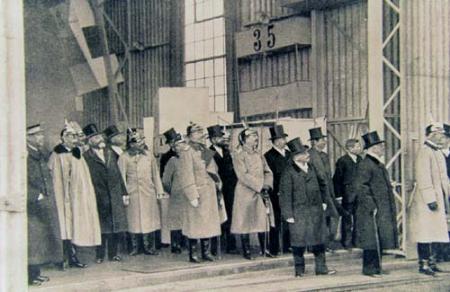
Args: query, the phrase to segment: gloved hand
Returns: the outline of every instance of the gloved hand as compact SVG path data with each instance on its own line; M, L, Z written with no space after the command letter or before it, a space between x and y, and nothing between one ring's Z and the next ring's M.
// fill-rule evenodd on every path
M190 201L191 206L195 208L197 208L199 205L199 200L197 199L193 199L195 200Z
M121 198L123 198L123 202L124 206L128 206L130 201L130 199L129 195L126 195Z
M327 208L327 204L323 203L322 204L322 205L324 212Z
M437 202L433 201L435 202L428 203L428 208L432 211L436 211L438 208Z
M261 194L263 192L267 192L267 193L271 191L269 190L273 189L269 186L267 185L264 185L261 191Z
M295 223L295 222L294 218L290 218L286 219L286 223L287 222L291 224Z
M262 198L265 200L269 199L270 197L268 191L267 191L263 189L260 194L261 194Z

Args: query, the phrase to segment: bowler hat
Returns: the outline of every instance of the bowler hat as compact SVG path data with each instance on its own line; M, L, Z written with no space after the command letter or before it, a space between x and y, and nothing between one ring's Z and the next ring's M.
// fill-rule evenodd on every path
M112 125L103 130L103 134L107 137L105 138L110 139L119 134L121 134L121 133L118 128L114 125Z
M385 141L380 139L378 134L377 131L373 131L366 134L362 135L362 137L365 143L365 145L364 149L367 149L375 145L382 143L386 142Z
M304 153L304 152L308 151L308 147L302 144L300 138L297 137L287 142L287 145L292 155Z
M223 127L222 127L219 125L214 125L207 128L209 138L219 137L223 137L224 136Z
M270 139L273 140L281 138L285 138L288 136L284 131L284 129L282 125L274 125L274 126L269 128L271 137Z
M87 136L85 137L90 138L96 135L100 135L101 134L98 130L96 125L94 124L89 124L83 128L83 133Z
M310 139L311 140L317 140L328 136L324 135L323 135L321 127L318 127L316 128L309 129Z
M172 128L163 133L164 137L165 135L166 140L166 144L168 144L176 142L183 140L182 135L176 132L174 128Z

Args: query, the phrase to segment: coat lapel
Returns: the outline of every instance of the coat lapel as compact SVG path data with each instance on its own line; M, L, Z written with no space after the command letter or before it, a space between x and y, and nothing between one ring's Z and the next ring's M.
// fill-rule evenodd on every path
M104 164L106 163L102 161L92 149L89 149L87 153L88 153L89 157L90 155L92 159L98 163L99 163L104 166L107 166ZM105 159L106 161L106 152L104 152Z

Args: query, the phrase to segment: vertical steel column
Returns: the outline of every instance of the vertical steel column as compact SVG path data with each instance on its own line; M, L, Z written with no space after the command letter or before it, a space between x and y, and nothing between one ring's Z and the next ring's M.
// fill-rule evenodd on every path
M2 126L0 133L0 196L0 291L27 291L27 232L26 211L27 175L26 160L27 156L25 134L26 122L25 85L24 26L23 1L13 0L0 0L0 26L1 30L0 45L0 60L2 64L0 71L0 122Z
M368 86L369 126L371 131L376 130L382 138L384 136L383 115L383 97L384 93L383 88L383 12L383 0L370 0L367 5L368 7L368 18L367 22L368 28Z

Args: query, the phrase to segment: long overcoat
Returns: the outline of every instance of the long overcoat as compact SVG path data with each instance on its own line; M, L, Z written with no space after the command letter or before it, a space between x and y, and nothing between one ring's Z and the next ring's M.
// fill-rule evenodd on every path
M309 150L310 158L310 163L314 168L321 187L321 191L327 193L326 200L327 200L326 205L327 203L326 215L333 217L338 217L337 204L335 198L334 187L331 172L331 168L328 155L326 153L317 151L314 147Z
M179 165L179 158L176 156L172 156L165 165L163 174L162 179L162 183L165 191L169 194L168 212L167 221L168 219L167 225L170 230L181 230L183 225L183 219L184 205L187 204L185 197L183 195L183 191L180 179L181 175Z
M439 149L427 141L418 153L415 166L416 172L417 190L413 198L409 214L410 223L413 227L411 237L414 242L426 243L435 242L449 242L446 214L447 203L450 192L449 181L447 176L447 172L445 158ZM438 206L437 211L431 211L427 204L432 202L436 202Z
M273 189L270 193L270 197L273 207L275 215L275 218L280 218L280 214L279 191L279 187L282 174L286 168L289 164L290 158L290 151L286 150L285 156L284 156L272 147L271 149L264 154L264 156L273 174Z
M355 219L355 241L357 246L363 249L377 250L377 236L375 232L377 232L381 249L393 249L398 247L398 237L395 200L393 191L388 172L383 163L368 153L363 160L358 164L355 178L354 187L357 194L356 200ZM374 216L375 209L377 210Z
M242 147L233 152L233 163L238 180L235 190L235 194L233 208L233 220L231 226L231 233L238 234L244 234L266 232L270 230L270 227L274 227L274 215L272 206L269 199L267 208L261 196L261 191L264 185L273 187L273 175L264 157L255 150Z
M48 156L44 156L41 152L28 148L27 169L27 200L28 232L28 265L35 265L62 262L62 243L59 228L55 197L54 195L51 176L47 166Z
M127 208L128 231L131 233L149 233L161 229L160 211L158 203L157 194L163 194L163 189L159 172L159 167L152 153L147 150L140 154L134 153L127 151L120 156L118 164L130 198L130 202Z
M202 151L194 150L192 146L181 152L177 169L179 175L179 182L184 198L184 203L182 225L182 233L187 237L193 239L210 238L221 234L221 220L216 190L216 184L209 174L216 166L211 154L209 158L202 157ZM193 199L198 199L199 203L198 207L193 207L190 203Z
M333 178L334 188L336 197L342 197L343 204L350 204L354 203L356 197L356 193L353 186L353 183L357 168L357 165L361 160L360 156L357 156L356 162L351 158L349 154L347 154L337 159L335 171Z
M294 218L294 223L289 224L290 237L292 246L301 247L317 245L325 243L328 235L328 230L326 226L325 213L323 209L323 205L326 201L325 196L327 195L321 192L315 169L310 164L307 173L291 161L282 175L280 182L280 205L283 218Z
M61 230L62 239L70 239L72 243L78 246L96 246L101 244L101 231L97 207L95 191L92 184L90 172L84 157L80 155L70 151L60 144L56 146L49 160L49 167L52 174Z
M127 195L126 188L118 166L117 155L111 148L107 147L104 150L104 161L98 157L92 149L87 151L83 155L89 167L93 184L96 194L97 204L102 234L116 233L128 231L126 213L126 208L123 202L123 196Z

